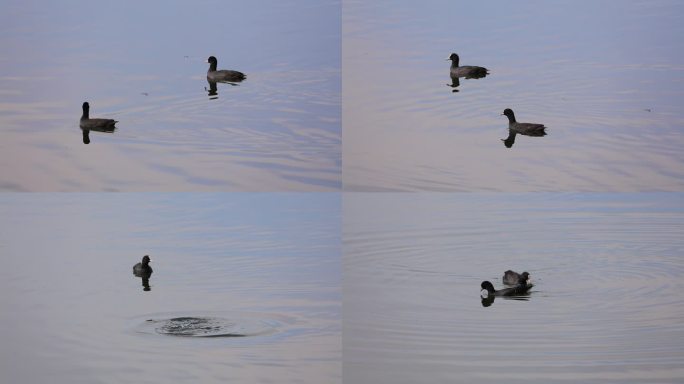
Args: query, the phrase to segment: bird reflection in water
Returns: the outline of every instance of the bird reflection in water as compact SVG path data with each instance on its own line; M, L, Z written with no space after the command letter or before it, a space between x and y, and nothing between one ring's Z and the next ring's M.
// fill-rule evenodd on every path
M116 127L112 126L110 127L100 128L96 128L88 129L82 128L81 127L82 131L83 144L89 144L90 142L90 131L100 132L105 133L112 133L116 131Z
M507 148L511 148L515 142L515 138L517 134L514 130L510 129L509 130L509 134L507 138L505 139L501 139L504 143L504 144Z
M142 282L143 290L146 291L151 291L151 288L149 284L149 280L150 276L148 275L144 275L140 276L142 278Z
M483 307L487 307L491 306L494 303L496 295L490 295L488 296L481 296L481 303ZM526 295L516 296L504 296L503 299L508 300L529 301L531 295L527 294Z
M216 82L208 80L206 81L209 83L209 87L208 90L205 86L205 90L209 91L208 92L209 98L213 100L218 98L217 87Z
M207 77L207 81L209 86L204 88L206 92L207 90L208 94L208 95L211 100L216 99L218 98L217 83L216 81L213 81L208 78ZM234 86L238 86L239 84L232 82L221 82L219 83L228 84Z

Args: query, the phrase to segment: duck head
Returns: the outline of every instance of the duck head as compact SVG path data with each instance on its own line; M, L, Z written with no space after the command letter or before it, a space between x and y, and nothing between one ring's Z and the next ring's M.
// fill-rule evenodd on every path
M494 293L495 291L494 287L491 282L487 281L483 281L481 284L481 287L482 291L486 291L488 295L490 295ZM482 292L483 294L485 293L483 292Z
M514 123L516 122L514 114L512 110L513 109L507 108L503 111L502 115L504 115L508 117L510 123Z
M82 119L88 119L89 117L89 104L88 102L84 102L82 105L82 109L83 113Z
M451 60L454 65L457 66L458 66L459 61L459 57L456 53L452 53L447 60Z

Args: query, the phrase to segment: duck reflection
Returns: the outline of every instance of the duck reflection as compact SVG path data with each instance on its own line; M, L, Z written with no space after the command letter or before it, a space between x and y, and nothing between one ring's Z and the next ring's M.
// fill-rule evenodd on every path
M83 144L89 144L90 142L90 132L92 131L106 133L112 133L116 131L116 127L112 126L113 127L92 128L91 129L81 128L82 132L82 133Z
M458 78L463 77L466 79L478 79L486 77L489 73L482 72L482 73L475 75L462 76L454 75L452 72L450 75L451 80L451 84L446 84L452 88L452 92L459 92L459 89L456 88L460 86L460 82Z
M213 100L218 98L217 87L217 85L215 81L213 81L207 80L209 86L208 90L205 86L205 90L209 91L208 92L209 98Z
M452 91L453 92L459 92L458 88L457 90L456 88L461 85L460 84L459 78L456 76L451 75L451 80L452 80L451 84L446 84L449 86L453 88Z
M515 141L515 138L517 134L514 130L510 129L509 130L509 134L507 138L505 139L501 139L504 143L504 144L507 148L511 148L513 145Z
M151 288L149 284L149 280L150 276L146 275L141 275L143 276L139 276L143 279L142 280L143 291L151 291Z
M495 296L491 295L492 296L481 296L481 303L483 307L488 307L492 305L495 299Z
M151 260L149 256L145 255L140 263L135 264L133 268L133 274L137 277L142 278L142 284L144 292L152 290L149 284L149 280L153 271L149 264Z
M218 98L217 86L217 82L213 81L208 78L207 79L207 80L209 87L205 87L205 91L209 92L208 93L209 98L213 100ZM233 82L219 82L223 84L228 84L234 86L239 85Z
M481 296L481 303L483 307L488 307L492 305L494 303L496 296L492 295L488 296ZM508 300L529 301L531 295L527 294L525 295L518 296L512 297L503 297L503 299Z

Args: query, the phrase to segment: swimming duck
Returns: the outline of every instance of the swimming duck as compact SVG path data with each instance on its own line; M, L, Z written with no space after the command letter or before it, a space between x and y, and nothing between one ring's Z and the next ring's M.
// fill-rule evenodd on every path
M523 135L539 137L547 135L545 131L546 127L542 124L530 123L522 123L516 122L515 116L513 112L510 108L506 108L502 114L508 117L509 121L509 130L510 130Z
M83 113L80 120L80 128L87 130L91 130L108 132L114 129L115 125L118 121L112 119L92 118L94 119L89 118L89 102L84 102L82 106Z
M452 53L447 60L451 60L452 62L450 69L450 76L453 78L463 77L468 78L480 78L484 77L489 74L487 68L476 66L459 66L459 57L456 53Z
M134 265L133 270L134 275L139 276L137 277L142 277L151 275L153 271L149 264L151 260L149 256L145 255L142 259L142 262L138 263Z
M207 73L207 79L211 81L220 82L239 82L243 81L247 77L242 72L231 70L217 70L217 60L214 56L210 56L207 60L207 63L210 63L210 67Z

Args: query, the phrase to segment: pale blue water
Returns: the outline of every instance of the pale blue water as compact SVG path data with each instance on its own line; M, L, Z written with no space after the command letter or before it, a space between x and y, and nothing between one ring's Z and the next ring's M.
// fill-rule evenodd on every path
M674 383L684 381L684 257L684 194L402 194L381 193L375 194L344 194L343 376L346 383L408 383L431 382L487 383ZM498 298L486 308L480 300L480 282L490 280L498 290L503 287L502 276L507 269L529 272L535 285L526 301Z
M469 2L443 0L415 1L352 1L344 1L343 20L344 188L351 191L680 191L684 190L683 115L684 93L684 28L680 21L684 15L684 3L677 1L503 1ZM499 114L512 107L519 122L542 123L548 127L548 137L517 137L513 148L506 148L500 140L507 137L508 120ZM490 75L482 79L460 81L459 92L452 93L448 56L453 52L460 54L460 64L488 67Z
M286 382L313 383L341 383L340 194L96 194L0 194L0 308L0 381L9 383L32 382L112 383L129 382L267 382L276 378ZM151 258L150 291L144 291L140 278L133 276L132 267L147 253ZM200 326L170 320L197 317ZM187 337L190 333L198 336L241 334L245 337Z
M341 383L384 383L457 382L500 383L608 382L667 383L684 381L683 240L684 219L683 90L684 79L683 4L676 1L422 1L144 1L7 1L0 14L0 192L0 262L0 382L238 382ZM480 282L490 280L499 289L504 270L530 271L535 287L525 300L480 300ZM519 121L547 124L547 137L519 136L510 150L499 140L508 136L503 108L513 108ZM84 100L91 103L91 116L120 120L114 133L90 132L90 144L84 145L78 122ZM245 71L248 80L236 85L206 82L207 56L218 56L219 68ZM452 83L447 56L456 51L463 64L489 67L490 76ZM149 253L154 271L149 281L133 275L131 267ZM158 193L8 193L26 191L57 192L147 191Z
M0 156L1 190L19 191L332 191L341 186L340 1L179 1L170 3L166 1L63 1L3 1L0 17L0 135ZM216 97L210 96L206 76L209 65L204 63L210 55L218 57L218 68L244 71L248 79L237 86L218 84ZM113 134L90 132L91 144L84 145L78 124L84 100L91 104L91 116L120 120Z

